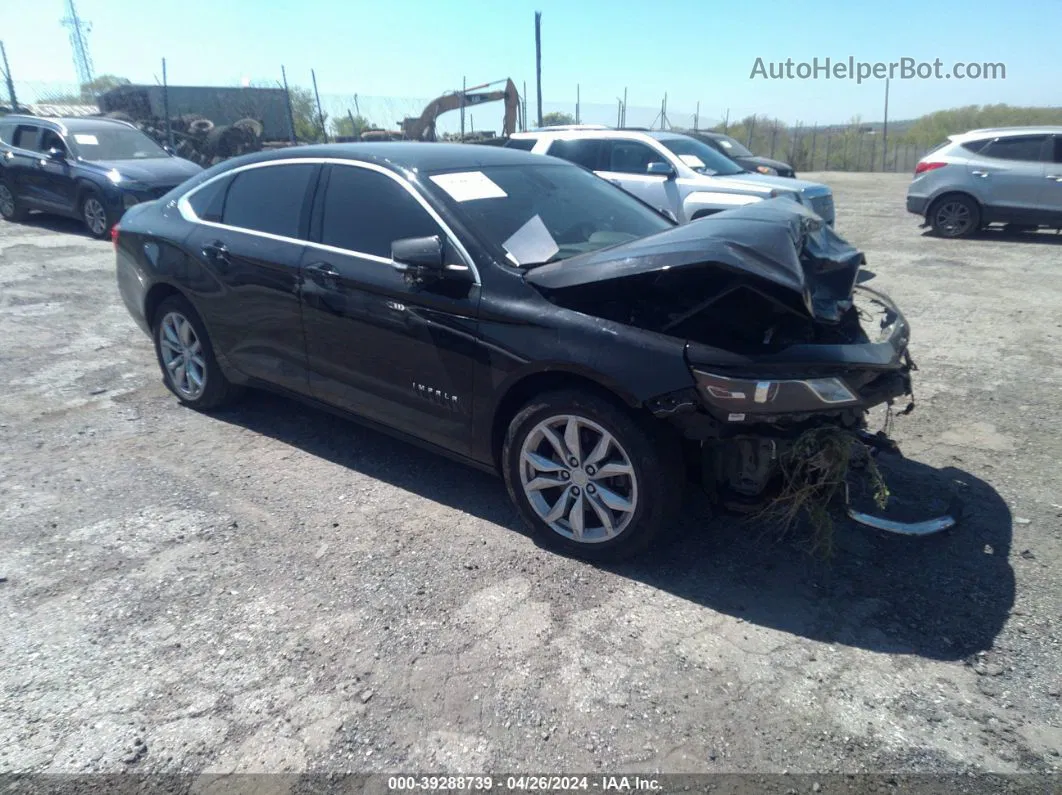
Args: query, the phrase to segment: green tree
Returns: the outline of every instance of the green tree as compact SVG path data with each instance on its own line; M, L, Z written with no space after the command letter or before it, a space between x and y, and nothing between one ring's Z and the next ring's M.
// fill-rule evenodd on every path
M554 111L543 115L542 122L543 126L547 126L570 125L576 123L573 115L567 113Z
M81 97L83 101L90 102L94 102L96 97L116 87L132 84L130 80L126 78L111 74L105 74L97 77L91 81L81 85Z
M319 117L316 101L312 91L304 88L293 87L289 90L296 136L300 142L321 142L324 137L324 130L327 129L328 117L326 113L323 119L324 129L322 129L322 121Z
M365 131L371 129L376 129L375 125L363 116L359 115L351 117L350 115L333 119L332 124L335 136L354 137L360 136Z

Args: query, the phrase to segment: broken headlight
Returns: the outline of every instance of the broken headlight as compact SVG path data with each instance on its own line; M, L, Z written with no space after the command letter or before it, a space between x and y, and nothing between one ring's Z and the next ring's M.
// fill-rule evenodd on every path
M744 419L744 414L776 414L780 413L817 411L854 405L860 403L861 399L840 377L824 377L799 380L794 379L762 380L732 378L697 370L693 372L700 394L712 406L728 413L732 419Z

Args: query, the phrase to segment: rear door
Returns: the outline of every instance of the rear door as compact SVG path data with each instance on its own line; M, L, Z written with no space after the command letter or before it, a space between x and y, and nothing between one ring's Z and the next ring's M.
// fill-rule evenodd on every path
M663 154L641 141L629 140L603 140L602 160L598 175L625 189L659 211L672 213L675 218L682 219L682 200L676 181L665 176L647 173L649 164L655 162L669 163Z
M1046 165L1046 176L1043 184L1040 203L1051 217L1051 223L1062 224L1062 135L1054 135L1050 144L1050 156Z
M469 451L474 363L478 348L477 317L480 292L471 271L428 284L412 284L391 262L391 243L397 239L438 235L446 242L448 263L466 264L450 236L409 187L391 172L365 163L328 165L314 212L313 241L303 255L303 312L312 394L319 399L452 450Z
M300 306L300 264L306 244L310 204L319 165L279 161L251 167L206 185L190 197L188 203L199 220L184 246L202 268L200 305L214 344L236 369L249 376L298 393L307 393L306 357Z
M4 153L4 162L5 177L16 196L29 207L37 208L41 206L39 186L34 184L33 179L34 171L39 155L36 150L40 127L32 124L17 124L11 135L11 143Z
M1045 152L1050 138L1046 135L1003 136L989 142L967 163L967 168L982 201L989 209L990 217L999 220L1029 220L1042 213L1040 205L1046 174Z

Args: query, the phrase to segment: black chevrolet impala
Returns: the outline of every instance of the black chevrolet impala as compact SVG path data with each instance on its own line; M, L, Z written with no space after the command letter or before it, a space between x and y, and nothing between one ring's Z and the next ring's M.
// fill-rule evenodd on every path
M516 506L543 542L588 558L618 557L640 550L667 524L685 483L696 476L726 505L749 506L766 499L777 480L778 455L804 430L828 425L859 430L869 407L909 394L908 326L886 296L854 286L862 256L798 204L780 198L679 226L609 183L570 163L504 148L394 142L294 148L240 158L211 168L154 202L131 208L114 232L119 290L133 317L153 339L165 383L181 402L194 409L211 410L235 400L244 387L264 387L343 412L471 464L501 473Z

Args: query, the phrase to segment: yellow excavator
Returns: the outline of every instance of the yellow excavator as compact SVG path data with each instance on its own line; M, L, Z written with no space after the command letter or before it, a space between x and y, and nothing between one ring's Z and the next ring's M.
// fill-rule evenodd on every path
M495 101L504 100L505 110L502 135L507 136L516 131L521 108L520 96L511 78L471 87L461 91L447 93L431 101L419 117L408 117L402 121L401 126L404 137L410 140L436 140L436 119L444 113L464 107L468 108ZM504 88L488 91L480 90L501 83L505 84Z

